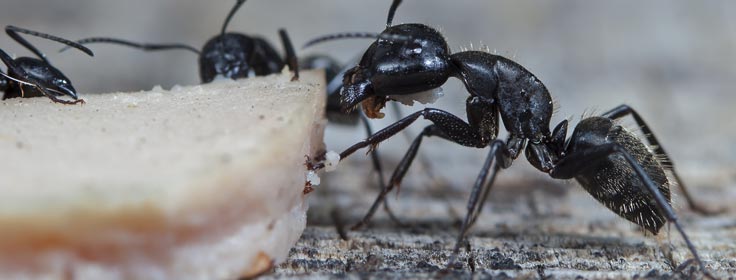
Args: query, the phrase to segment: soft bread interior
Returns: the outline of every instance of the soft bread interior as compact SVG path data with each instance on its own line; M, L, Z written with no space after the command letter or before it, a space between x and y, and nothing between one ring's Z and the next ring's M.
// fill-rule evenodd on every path
M305 181L304 158L322 148L324 79L320 72L305 72L299 82L289 82L290 75L277 75L163 90L159 88L146 92L82 95L87 104L79 106L64 106L52 103L47 98L11 99L0 102L0 175L0 272L6 275L23 275L37 271L51 271L78 276L93 271L107 277L138 278L153 275L169 278L200 276L204 278L236 277L255 272L251 267L283 259L305 226L302 188Z

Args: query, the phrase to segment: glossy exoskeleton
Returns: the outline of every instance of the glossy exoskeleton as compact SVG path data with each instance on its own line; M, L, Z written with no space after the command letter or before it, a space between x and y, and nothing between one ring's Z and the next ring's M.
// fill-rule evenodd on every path
M20 28L13 26L7 26L5 29L7 34L18 43L22 45L35 54L39 58L23 57L13 59L4 51L0 48L0 58L7 68L7 73L0 72L0 91L4 92L2 99L21 97L32 97L45 96L57 103L68 104L84 103L84 100L78 98L77 93L70 80L59 70L51 65L46 56L17 33L22 33L43 38L62 43L80 50L93 57L92 51L85 47L68 40L47 34ZM74 99L70 100L61 99L64 95Z
M148 51L153 51L179 49L191 51L199 56L199 75L202 83L209 83L217 77L233 79L245 78L252 74L259 76L280 73L286 64L294 73L292 80L298 80L297 59L292 45L285 29L280 29L279 33L286 52L284 60L272 45L262 38L233 32L226 32L227 25L235 13L243 4L246 0L237 0L235 5L228 14L219 35L215 36L206 42L201 51L188 45L179 43L161 44L138 43L120 39L104 37L91 37L76 41L81 44L98 43L109 43L123 45Z
M379 111L392 96L414 94L443 85L452 76L463 82L470 95L466 100L467 121L440 109L427 108L409 115L343 151L340 155L342 160L361 148L372 148L404 129L421 117L432 122L416 138L396 169L388 183L362 221L353 228L358 228L366 223L389 191L399 185L412 162L424 137L436 136L464 146L490 149L472 190L467 206L468 211L463 223L448 266L453 265L463 239L469 227L475 222L492 185L498 170L508 168L522 152L535 168L557 179L575 179L595 198L615 213L656 235L667 220L674 224L702 271L708 273L696 250L679 222L670 204L670 180L664 173L671 170L675 182L682 188L691 207L696 210L703 211L690 197L674 169L671 161L657 139L637 112L625 105L620 106L599 116L586 118L579 123L570 138L566 140L567 120L563 121L550 131L550 122L553 111L553 103L549 92L542 82L529 71L512 60L482 51L467 51L451 54L444 38L437 30L422 24L391 25L393 16L401 0L394 0L389 12L387 27L368 48L358 65L344 74L341 108L345 111L358 105ZM637 137L614 122L627 115L632 116L646 137L652 151ZM336 38L359 37L351 33L340 33L317 38L306 45ZM500 120L510 135L505 141L497 139ZM321 163L312 163L314 169L323 168Z

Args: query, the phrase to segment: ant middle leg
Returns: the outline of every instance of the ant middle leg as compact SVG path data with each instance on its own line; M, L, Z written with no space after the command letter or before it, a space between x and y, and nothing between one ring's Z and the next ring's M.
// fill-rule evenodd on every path
M494 140L490 145L490 149L485 161L477 177L468 200L467 207L467 213L459 231L458 236L447 266L449 268L454 264L465 236L470 227L474 224L482 209L492 186L495 180L496 175L504 163L512 161L511 157L507 152L507 144L500 140ZM491 166L495 167L491 171Z
M694 197L689 192L685 184L675 169L674 164L670 157L664 149L650 128L639 114L634 109L627 105L623 104L601 115L604 117L615 120L622 118L629 115L633 118L649 143L655 154L661 157L661 159L659 159L665 167L671 171L674 179L681 190L687 202L690 209L702 215L715 215L724 212L726 209L713 210L703 206L695 201Z

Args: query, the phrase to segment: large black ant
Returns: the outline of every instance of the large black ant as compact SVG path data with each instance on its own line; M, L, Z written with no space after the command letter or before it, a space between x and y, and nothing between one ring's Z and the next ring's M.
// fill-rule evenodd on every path
M246 0L237 0L235 5L228 14L224 22L219 35L215 36L206 42L201 51L188 45L179 43L165 44L158 44L138 43L120 39L104 37L94 37L86 38L76 41L80 44L99 43L108 43L117 44L149 51L153 51L179 49L191 51L199 56L199 75L202 83L209 83L219 76L224 78L235 79L248 77L252 73L258 76L280 73L284 66L288 64L290 70L294 71L293 81L299 78L296 54L285 29L280 29L279 33L286 52L283 60L275 49L265 39L232 32L226 32L226 28L236 11L243 5Z
M583 119L575 128L570 138L566 140L568 122L564 119L550 132L553 103L549 92L542 82L528 70L510 59L480 51L467 51L451 54L444 38L437 30L422 24L408 24L392 25L392 20L401 0L394 0L389 10L386 29L379 34L359 33L341 33L324 36L310 41L307 46L323 41L341 38L375 38L357 66L345 72L341 100L341 110L348 111L360 104L365 109L378 111L394 96L413 94L441 86L451 77L461 79L470 95L466 101L467 122L441 109L427 108L409 115L339 153L342 160L361 148L374 149L379 143L393 136L421 117L433 122L416 137L387 184L363 219L354 229L366 224L388 192L400 184L413 160L424 137L437 136L464 146L490 149L471 192L467 207L467 212L447 267L454 264L462 242L470 226L475 222L499 170L508 168L523 151L527 159L534 167L556 179L576 179L594 198L617 214L656 235L667 220L673 223L703 272L709 275L696 249L683 229L670 203L670 181L664 172L668 169L674 174L673 178L682 189L691 208L701 212L706 212L693 201L673 167L670 158L639 114L627 105L621 105L603 114ZM632 116L645 135L651 150L637 137L615 122L628 115ZM509 134L507 141L498 140L499 116ZM310 163L314 170L323 168L324 163Z
M13 26L6 26L5 30L8 35L17 42L22 45L35 54L39 58L23 57L13 59L4 51L0 48L0 58L7 68L7 73L0 72L0 91L4 92L3 99L19 97L32 97L45 96L55 102L65 104L71 104L84 103L84 99L79 99L77 93L70 80L59 70L52 66L45 55L18 34L22 33L62 43L78 49L93 57L93 52L87 48L81 45L68 40L47 34L29 30ZM69 100L61 99L62 96L69 96L75 100Z

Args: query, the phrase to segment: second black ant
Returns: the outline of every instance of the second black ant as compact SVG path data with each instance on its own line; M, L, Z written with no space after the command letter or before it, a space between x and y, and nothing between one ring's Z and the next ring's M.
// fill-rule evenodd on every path
M285 65L288 65L290 70L295 73L291 81L298 80L298 64L295 52L288 35L285 29L280 29L279 33L286 52L284 60L266 39L255 36L249 36L240 33L226 32L227 26L235 13L247 0L237 0L235 5L228 14L218 35L207 41L200 51L188 45L179 43L161 44L139 43L115 38L103 37L91 37L78 40L78 44L103 43L117 44L149 51L172 50L177 49L190 51L198 55L200 79L202 83L210 83L218 77L233 79L245 78L251 75L262 76L281 72Z
M672 161L650 129L638 113L627 105L621 105L603 114L583 119L575 128L571 136L567 138L567 120L561 122L550 131L553 103L549 91L537 77L518 63L504 57L480 51L465 51L451 54L443 36L435 29L423 24L408 24L392 25L392 20L401 0L394 0L389 10L386 29L379 34L355 33L343 33L324 36L311 41L308 45L339 38L371 37L376 38L364 54L358 65L345 73L340 101L343 112L358 106L377 112L394 96L414 94L441 86L451 77L460 78L470 95L466 100L467 121L441 109L427 108L411 114L353 145L339 154L342 160L361 148L373 149L381 142L395 135L421 117L432 122L415 139L395 170L388 183L361 222L354 229L366 224L388 192L399 185L415 157L423 138L434 136L468 147L490 148L472 189L463 222L448 265L453 266L465 235L478 217L498 171L509 167L522 152L535 168L556 179L575 179L598 201L615 213L656 235L667 221L674 224L703 273L709 275L703 262L672 208L670 189L672 183L666 175L667 169L672 172L675 183L681 187L691 208L702 213L706 211L694 202L674 169ZM615 122L626 116L632 116L644 134L651 150L636 136ZM497 139L500 120L510 135L505 141ZM312 163L313 170L322 169L323 163Z

